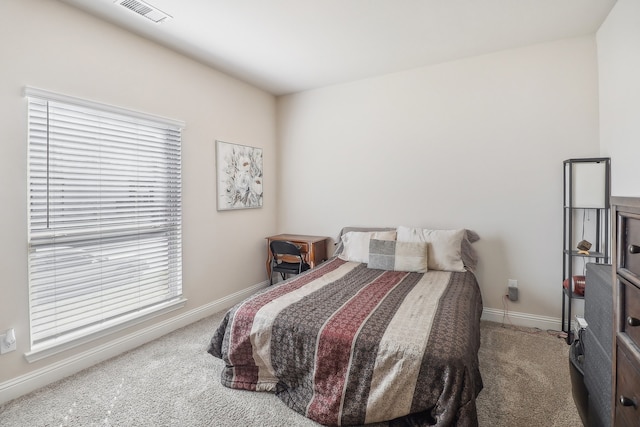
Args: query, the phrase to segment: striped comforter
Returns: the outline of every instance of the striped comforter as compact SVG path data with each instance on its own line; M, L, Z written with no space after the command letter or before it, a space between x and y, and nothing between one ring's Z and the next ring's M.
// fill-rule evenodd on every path
M221 382L228 387L247 390L273 391L291 408L323 425L357 425L364 424L428 426L477 426L475 399L483 386L477 363L480 341L479 322L482 306L478 285L472 273L432 271L423 274L368 269L366 265L333 258L316 268L253 296L229 310L212 338L209 353L225 361Z

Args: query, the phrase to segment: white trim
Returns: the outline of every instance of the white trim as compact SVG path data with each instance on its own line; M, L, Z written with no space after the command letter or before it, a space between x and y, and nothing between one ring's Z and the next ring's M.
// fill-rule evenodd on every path
M553 330L560 331L562 322L560 318L556 318L552 317L535 315L531 314L511 311L506 312L508 318L504 318L505 312L504 310L491 308L484 308L482 313L481 320L489 321L499 323L510 323L516 326L520 326L536 328L544 330Z
M185 326L226 309L252 295L269 284L266 280L246 289L227 296L159 323L153 325L94 348L39 369L4 382L0 383L0 405L99 363L112 357L116 356Z
M90 108L104 110L112 113L123 114L145 120L155 122L159 122L184 129L187 125L184 121L168 118L157 115L129 109L99 102L75 97L29 86L23 87L23 97L31 97L67 103Z
M108 343L52 364L48 366L4 382L0 384L0 405L108 359L130 350L180 328L188 325L230 307L267 286L269 282L265 281L251 287L227 296L162 322L153 325ZM561 318L533 315L524 313L509 311L508 315L511 323L518 326L535 327L545 330L560 330ZM484 308L481 320L503 323L504 310Z
M25 353L25 359L30 363L34 362L68 350L109 335L132 326L139 324L164 314L183 308L187 301L184 297L177 300L170 301L151 311L144 311L129 318L129 316L122 316L129 319L110 327L73 339L40 349L32 347L32 351Z

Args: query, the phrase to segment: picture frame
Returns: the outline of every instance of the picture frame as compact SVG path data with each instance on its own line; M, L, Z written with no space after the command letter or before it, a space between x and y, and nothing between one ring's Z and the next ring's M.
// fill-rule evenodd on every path
M263 204L263 149L259 148L216 140L217 195L217 211L260 208Z

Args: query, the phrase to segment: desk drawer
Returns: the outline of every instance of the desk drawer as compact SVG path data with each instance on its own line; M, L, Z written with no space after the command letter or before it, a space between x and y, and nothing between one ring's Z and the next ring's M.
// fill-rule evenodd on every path
M640 347L640 289L633 284L622 278L618 278L621 282L622 298L624 302L623 312L621 317L623 324L621 329L627 334L634 343Z
M640 217L630 215L632 214L619 213L619 236L618 234L619 267L627 270L637 278L640 284Z
M615 410L616 414L616 426L637 426L637 420L640 419L640 376L639 367L635 366L622 347L618 345L617 358L617 385L616 406Z

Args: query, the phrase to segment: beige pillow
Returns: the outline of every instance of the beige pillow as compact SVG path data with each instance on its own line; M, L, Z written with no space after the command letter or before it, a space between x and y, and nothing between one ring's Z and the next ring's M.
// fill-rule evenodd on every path
M370 238L381 240L396 240L396 231L363 232L357 232L353 231L344 234L341 238L344 248L338 258L347 261L359 262L364 263L368 263Z
M406 242L383 240L378 240L371 237L369 249L369 259L368 268L396 271L414 272L425 273L428 269L428 259L427 254L428 242Z
M431 270L456 271L466 271L464 263L462 259L462 243L466 236L466 229L450 230L433 230L400 226L397 229L397 240L407 242L428 242L428 268Z

